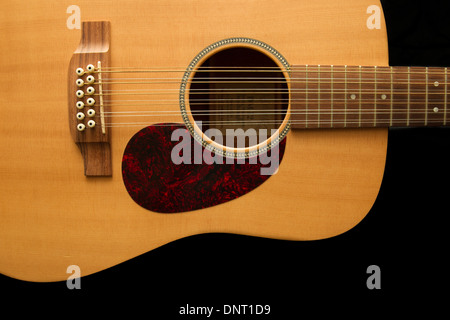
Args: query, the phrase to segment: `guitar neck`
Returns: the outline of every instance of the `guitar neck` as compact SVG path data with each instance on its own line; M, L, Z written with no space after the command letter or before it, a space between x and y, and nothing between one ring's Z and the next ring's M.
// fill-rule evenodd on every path
M293 128L340 128L371 127L407 127L430 126L445 126L449 123L447 98L448 94L448 77L447 68L429 67L396 67L362 66L304 65L292 67L291 78L291 119Z

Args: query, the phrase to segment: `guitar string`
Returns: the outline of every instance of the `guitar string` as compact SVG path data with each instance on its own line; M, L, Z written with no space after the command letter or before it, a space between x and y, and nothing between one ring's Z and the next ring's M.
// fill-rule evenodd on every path
M220 93L228 93L226 92L237 93L233 90L247 91L244 93L278 93L301 92L317 92L319 89L311 89L313 88L305 89L273 88L259 88L202 88L204 89L191 88L189 93L198 94L195 92L198 92L206 94L210 94L216 91ZM175 91L175 93L179 93L181 89L177 88L166 88L162 89L158 88L154 88L150 89L123 89L117 90L103 89L104 92L140 92L150 90L157 92L162 92L161 94L173 94L173 92L163 92L165 90ZM353 89L337 88L333 88L333 91L342 91L349 94L352 92L346 92ZM395 94L400 93L409 93L408 89L395 89ZM376 91L373 89L365 89L361 88L362 92L374 93ZM411 94L422 94L426 93L426 90L421 91L415 90L415 92L411 92ZM330 89L324 88L320 92L332 92L331 87ZM434 93L436 94L445 94L443 93ZM353 90L359 90L359 88ZM435 92L428 92L433 93Z
M218 89L205 89L198 89L198 92L190 92L196 89L191 89L189 94L273 94L302 92L310 94L310 95L319 94L325 95L334 93L336 91L344 91L344 94L350 94L353 90L357 90L366 94L373 94L377 93L381 95L380 89L377 90L357 88L344 88L346 89L337 88L317 90L307 89L281 89L268 88L250 89L246 88L228 89L224 88L228 92L222 92L216 93ZM404 85L425 84L432 84L432 82L418 82L404 81L407 79L396 79L396 81L377 81L375 79L361 78L361 68L355 72L360 74L360 79L346 78L340 78L336 77L328 78L321 77L315 78L292 78L286 82L294 83L299 83L293 80L308 80L310 85L314 85L314 80L318 80L322 81L327 80L346 80L343 82L335 81L334 84L345 84L350 85L355 83L361 87L361 84L388 85L392 88L393 85L400 84ZM244 80L264 80L265 83L287 83L279 78L258 78L242 77L236 78L240 81L230 81L230 79L237 79L232 77L220 78L210 78L205 78L205 80L209 80L205 83L249 83L249 81L241 81ZM156 94L165 95L174 94L171 92L166 92L162 90L171 90L169 89L154 89L153 87L152 92L148 92L149 89L127 90L105 90L104 95L116 95L120 94L125 95L141 95ZM180 79L176 78L123 78L119 79L115 78L105 79L101 84L133 84L136 82L123 82L123 80L176 80L170 83L180 84ZM259 70L254 70L254 67L245 69L241 67L236 67L229 71L230 67L224 67L226 70L215 67L211 67L211 69L203 70L196 70L196 72L250 72L268 72L267 67L263 67ZM255 99L247 100L253 103L258 102L262 104L262 101L280 102L295 101L323 101L324 99L281 99L263 99L259 98L256 102ZM136 114L140 111L136 111L131 114L127 114L110 112L105 114L112 116L120 114L122 116L174 116L171 114L164 114L159 113L153 114L144 113ZM421 95L425 94L432 95L441 95L444 93L434 92L427 92L429 90L412 92L404 90L400 92L396 89L395 95L413 95L411 94ZM373 103L374 99L349 98L341 99L333 96L333 102L340 103L338 102L344 101L351 104L352 102L365 103L364 101L369 101ZM192 105L194 105L196 101L227 101L223 104L230 104L230 101L239 101L238 104L242 104L246 99L227 99L190 99ZM231 110L223 110L222 113L218 112L211 113L211 111L205 114L198 110L192 110L191 113L201 115L230 115L243 114L241 113L230 113ZM187 70L163 70L159 69L145 70L135 70L133 67L123 72L184 72ZM285 114L285 111L279 111L268 113L272 110L263 110L263 113L257 113L253 110L247 110L252 113L252 116L257 115ZM401 100L395 99L395 103L403 102L411 104L417 104L416 103L424 104L424 101L417 99ZM343 115L352 116L347 109L343 113L337 109L333 108L329 114L336 115L345 114ZM156 100L125 100L129 102L149 102L174 101L178 102L180 100ZM381 100L377 101L378 104L385 104L390 103L392 106L392 99L387 97L387 96ZM373 113L378 115L385 114L392 114L393 110L391 109L387 112L382 112L379 108L378 111ZM190 83L201 83L202 78L198 78L194 80L189 80ZM416 113L425 114L424 110L420 109L420 111L409 110L409 113ZM292 109L290 114L302 114L302 112L294 112L302 109ZM280 69L276 67L269 71L280 73ZM443 102L439 100L432 100L428 99L428 102L432 104L435 102ZM409 71L404 74L419 74L419 72ZM317 73L327 73L327 71L323 69L317 71ZM327 113L322 111L316 114L325 116ZM338 73L339 73L338 67L332 69L332 71ZM312 115L315 113L309 112L304 112L305 115ZM271 81L266 81L269 79L281 80L277 82ZM115 67L114 72L122 72L122 71ZM392 68L390 71L384 73L393 75ZM377 75L383 74L383 72L378 69ZM179 89L171 89L176 91L175 94L179 94ZM310 67L307 72L315 72ZM297 70L300 68L293 68L287 71ZM144 82L140 81L136 84L147 84ZM159 110L158 112L169 112L171 111ZM362 112L366 115L371 113L366 111ZM361 116L361 111L354 111ZM432 75L432 72L427 72L428 76ZM225 81L210 81L212 80L227 80ZM398 70L395 70L395 74L399 74ZM114 103L108 106L117 106ZM346 69L345 73L352 71ZM253 83L261 83L261 81L257 81ZM108 101L106 100L105 106L107 106ZM389 121L399 121L394 119L393 119ZM101 70L107 72L108 70L103 69ZM390 67L385 67L386 71ZM421 72L422 75L427 73ZM355 82L351 80L359 80ZM445 81L443 85L447 85ZM443 84L438 82L438 85ZM218 102L213 103L218 105ZM152 84L156 82L149 82ZM233 90L240 90L238 91L231 91ZM124 100L117 100L123 102ZM322 82L321 84L327 85ZM307 70L305 66L304 70ZM329 73L331 73L331 67ZM373 73L375 75L375 69ZM363 80L367 82L362 82ZM375 80L371 82L370 80Z
M348 94L349 96L355 91L360 89L354 89L354 90L334 88L333 90L329 89L283 89L272 91L274 89L259 89L255 88L251 89L237 88L235 89L193 89L196 91L187 93L186 94L200 95L211 94L256 94L276 94L299 93L315 94L320 92L322 94ZM149 89L130 89L128 90L103 90L102 96L121 95L180 95L179 89ZM427 94L427 91L422 91L408 92L408 90L399 91L398 90L392 95L423 95ZM383 92L382 89L375 90L371 89L360 90L365 94L379 94L380 96L384 94L387 96L391 92ZM435 92L428 92L429 95L445 95L445 93ZM99 96L99 93L94 93L93 96ZM168 92L164 90L172 90ZM389 91L389 88L384 90ZM230 91L232 90L238 90L236 91ZM219 91L224 90L226 91Z
M323 111L306 111L303 109L291 109L289 113L296 115L351 115L355 114L368 115L372 115L376 114L379 115L399 113L401 112L393 112L389 109L378 109L376 111L372 110L362 110L362 112L356 109L330 109ZM285 115L288 110L279 110L275 109L271 110L262 109L250 110L206 110L192 110L188 113L195 115L242 115L246 113L252 115ZM174 116L181 115L180 110L165 110L163 111L157 110L155 111L108 111L104 112L105 116L119 115L134 116ZM413 109L407 113L415 115L419 114L424 115L423 109ZM433 110L428 113L437 114ZM407 114L402 111L401 113Z
M345 82L334 82L334 84L343 84L351 87L341 88L329 88L326 83L321 83L322 87L321 89L318 84L308 82L309 88L216 88L191 88L187 94L270 94L293 93L316 94L314 93L333 94L336 92L346 94L358 93L386 95L417 95L425 94L432 95L446 95L446 92L436 92L437 88L433 90L411 88L410 86L418 83L402 83L398 82L394 83L386 82L367 82L364 84L370 84L377 85L377 89L367 88L361 88L361 82L355 82L347 81ZM161 95L180 94L180 88L147 88L145 89L103 89L103 96L118 95ZM203 83L212 84L283 84L283 81L277 82L272 82L226 81L208 81ZM175 84L179 85L179 82L135 82L105 83L101 84ZM408 89L404 88L395 88L395 92L392 91L394 85L399 85L408 86ZM197 84L202 82L191 82L191 85L195 83ZM379 88L385 84L386 88ZM98 96L99 92L92 95ZM351 86L356 83L356 86Z
M304 126L306 128L320 128L324 129L331 128L347 128L361 127L365 124L364 128L372 127L373 128L379 127L383 124L383 127L390 127L389 122L378 123L374 127L374 120L366 120L328 121L321 121L313 120L307 121L291 120L291 126L296 124ZM135 122L128 123L109 123L104 126L112 128L115 127L124 127L147 126L151 125L154 126L171 126L174 124L168 123ZM221 124L226 124L230 126L242 126L242 121L231 122L229 121L202 121L202 125ZM400 127L407 127L413 124L423 125L425 121L411 119L408 125L394 125ZM280 122L256 122L252 124L266 125L271 124L280 124ZM442 121L432 121L428 120L428 125L442 125ZM392 123L404 123L405 119L392 119ZM249 123L244 123L248 128ZM181 125L183 123L176 123Z
M164 107L165 109L149 110L106 111L105 114L138 113L145 115L152 113L156 115L164 112L175 112L180 113L179 110L174 111L173 108L179 108L179 104L173 103L168 104L164 103L151 104L147 104L150 101L144 100L128 100L128 102L146 102L146 104L134 104L131 103L121 104L116 101L109 103L106 100L105 107L126 107L128 110L130 107L145 108L159 108ZM320 106L320 110L317 114L327 114L327 110L329 114L337 114L341 112L348 114L353 111L364 114L371 113L373 108L373 99L366 99L360 103L364 109L360 108L358 104L348 104L345 107L345 99L335 99L334 102L340 105L324 104ZM398 108L391 108L389 101L384 101L381 103L377 103L377 109L376 113L384 112L395 113L407 113L411 114L415 113L426 114L425 108L418 108L417 105L424 105L423 101L412 101L408 103L414 107L407 110L402 110ZM267 108L261 109L238 110L244 113L264 112L267 115L280 113L279 108ZM204 109L200 110L191 109L190 113L194 114L204 112L222 112L222 114L226 114L230 112L237 112L237 110L223 108L219 109L208 110ZM216 102L212 105L235 106L239 106L243 104L242 100L237 99L238 102ZM432 103L432 108L427 109L427 113L433 114L437 114L441 111L447 109L434 107ZM259 102L251 101L253 106L269 106L275 104L273 101L269 102ZM301 114L306 108L294 107L290 109L291 114ZM307 114L314 114L314 108L319 106L309 104ZM208 103L199 103L191 102L189 106L204 106ZM315 99L310 99L309 102L317 102L323 100ZM168 100L154 100L154 102L165 102ZM173 100L173 102L178 102L178 100ZM172 107L170 110L165 108ZM369 108L366 104L370 104ZM291 104L296 105L295 102Z
M330 72L323 70L326 66L316 66L318 74L324 74L334 72L339 74L339 68L344 68L344 73L358 73L360 77L357 79L352 78L348 79L347 77L343 78L334 77L330 78L319 77L315 78L308 77L302 78L291 78L287 81L291 83L299 83L295 80L313 81L318 80L324 81L327 80L331 83L332 79L336 84L368 84L381 85L385 84L391 86L398 84L413 85L431 84L431 81L425 82L418 82L407 79L397 79L394 81L379 81L373 79L361 78L362 72L362 67L358 67L357 71L348 70L347 66L330 66ZM290 69L281 69L277 67L200 67L193 72L275 72L292 71L300 69L310 72L315 72L311 69L315 66L300 66ZM129 67L131 68L110 67L108 68L102 68L102 72L114 72L118 73L123 72L129 73L142 72L165 72L186 72L187 70L180 68L174 70L175 68L168 69L160 68L154 69L136 70L137 68ZM131 80L126 78L118 79L106 79L101 83L106 84L157 84L154 82L145 82L141 81L137 82L123 82L123 80ZM374 67L364 67L365 68L372 68L374 72L369 72L369 74L377 75L383 74L394 75L394 70L390 67L381 67L377 69ZM250 83L241 79L252 80L264 80L264 83L285 83L285 80L267 82L268 79L277 80L281 78L251 78L240 77L236 79L241 80L235 83ZM207 77L207 83L233 83L230 77L222 78L215 78ZM395 69L395 74L420 74L436 75L445 76L441 73L429 72L418 72L410 69L406 72L399 72ZM131 78L137 80L174 80L174 78ZM203 83L201 78L193 80L189 80L190 83ZM115 92L120 92L120 94L127 94L116 90L108 90L107 96ZM445 82L443 83L438 83L438 85L442 84L446 86L449 84ZM344 82L337 82L334 80L341 80L344 79ZM181 79L175 78L177 84ZM432 92L428 94L441 94ZM225 80L223 81L210 81L213 80ZM364 69L364 75L368 74ZM384 72L381 70L388 70L388 72ZM351 80L360 80L355 82ZM412 94L421 94L418 92ZM375 80L371 83L370 80Z
M102 70L95 69L93 73L154 73L159 72L168 73L173 72L180 73L191 72L189 73L208 72L306 72L329 73L333 72L340 73L359 73L361 72L367 74L415 74L442 75L446 68L444 67L428 67L428 72L426 71L426 67L410 67L409 71L402 71L401 69L407 69L407 66L356 66L334 65L306 65L302 66L294 66L288 69L277 67L252 67L236 66L238 67L226 66L222 67L218 66L203 66L193 69L188 69L181 67L157 67L149 68L127 67L102 67ZM420 72L415 70L420 68Z
M104 106L109 107L122 107L126 106L133 107L135 106L140 107L150 107L173 106L180 101L175 99L170 100L158 99L150 100L142 99L144 100L135 99L131 100L105 100ZM284 104L290 101L294 104L302 104L296 101L306 102L307 101L320 102L324 101L331 102L331 100L315 99L288 99L282 100L272 99L274 100L266 99L262 99L257 101L253 100L234 99L235 102L231 102L230 99L219 99L215 102L209 105L261 105ZM368 99L350 100L355 102L361 101L361 105L374 105L374 98ZM189 105L193 106L204 105L208 105L207 101L211 101L205 98L204 102L190 102ZM423 100L411 99L409 104L420 105L426 104ZM385 100L377 101L377 105L390 105L390 101ZM406 105L409 100L396 100L396 104L398 105L402 103ZM334 102L345 103L346 99L334 99ZM430 104L437 103L442 103L442 101L433 100ZM357 105L356 103L352 103L348 101L347 105ZM325 106L328 104L320 104ZM162 102L168 102L166 103L160 103Z
M431 84L433 79L427 82L420 79L395 79L395 81L380 81L374 77L384 74L393 76L395 74L391 72L382 73L384 72L373 72L374 78L364 78L361 77L362 73L358 71L354 72L359 74L359 77L323 77L291 77L287 80L280 77L276 78L264 77L259 78L253 77L221 77L191 78L187 81L190 82L203 83L198 80L227 80L228 84L230 79L261 80L281 80L278 82L283 83L287 82L295 83L295 80L313 81L318 80L331 82L331 80L344 80L344 83L371 84L398 84L398 81L404 81L408 84ZM106 78L101 82L107 84L113 83L118 84L135 84L135 82L120 82L124 80L173 80L182 81L178 78ZM444 74L438 73L428 73L428 76L438 75L444 77ZM319 71L318 74L328 74L332 72ZM257 71L252 71L238 70L242 72L255 72ZM439 84L448 85L448 82L439 83ZM410 72L404 74L415 74L416 73ZM388 80L390 79L383 78L379 80ZM354 83L352 80L360 80ZM258 72L266 72L264 71L258 70ZM342 73L340 72L332 71L335 73ZM220 71L223 72L232 72L230 71ZM280 72L279 70L271 72ZM361 82L364 80L370 82ZM376 80L371 83L370 80ZM156 72L162 72L164 71L153 71ZM368 75L364 72L364 76ZM206 72L213 72L211 71L203 71ZM420 73L426 75L427 73ZM141 81L140 84L145 83ZM167 70L163 73L167 73ZM207 82L211 84L211 81ZM277 81L272 83L278 83ZM341 81L336 83L342 83Z
M308 72L308 75L302 76L290 76L286 77L283 72L278 71L274 71L270 73L277 73L280 75L276 77L263 76L265 77L246 76L248 78L257 79L286 79L319 80L331 80L331 74L333 74L333 79L345 79L347 72L335 72L337 71L329 72ZM399 74L403 74L407 75L409 73L383 73L379 72L375 73L364 73L354 72L358 76L348 78L346 79L350 79L373 80L380 75L385 74L389 76L380 78L379 80L390 80L390 75L394 76ZM131 77L107 77L103 79L108 81L118 79L148 79L148 77ZM215 78L220 79L234 78L230 76L220 76L211 77L201 75L204 77L197 77L200 79L206 79ZM435 73L428 73L428 77L436 75L445 78L445 74ZM166 77L161 79L176 79L181 80L181 78L177 76L178 77ZM240 72L246 74L252 71L248 71L240 70ZM309 76L309 73L315 73L315 77ZM408 80L408 77L402 78L396 80ZM195 77L191 75L188 79L192 79ZM236 78L247 78L241 76L238 77L234 76ZM421 79L410 79L411 80L423 80ZM375 77L365 77L371 75ZM160 72L163 73L172 73L170 72ZM320 75L328 75L323 77ZM425 77L427 75L424 73Z
M391 94L390 88L367 89L351 88L310 88L306 89L272 88L206 88L198 89L192 88L187 94L195 94L199 95L204 94L278 94L297 93L314 94L318 93L325 94L333 94L337 91L340 94L346 94L359 93L359 91L364 94L373 94L378 93L381 97L384 93L387 96ZM176 88L168 89L150 88L152 89L128 89L118 90L104 89L102 96L119 95L175 95L179 96L180 90ZM418 91L414 89L414 91L403 89L395 89L395 93L392 95L422 95L426 94L431 95L445 95L445 92L438 92L423 90ZM95 93L91 95L99 96L99 93Z
M336 124L343 123L349 123L357 117L362 121L368 120L372 124L374 121L374 116L378 117L377 122L383 121L391 123L394 122L407 122L405 118L399 119L393 118L399 114L408 114L409 122L414 121L424 124L424 119L413 119L417 115L425 115L423 108L411 109L407 112L403 111L399 112L389 108L382 108L365 110L346 108L324 108L320 111L305 111L305 109L291 109L289 115L303 115L309 118L308 120L291 120L291 122L303 121L307 123L312 123L317 120L310 118L329 117L345 117L345 120L340 119L336 119L332 122ZM245 125L249 123L267 124L267 119L257 119L259 116L285 116L287 112L284 110L259 109L253 110L211 110L204 109L200 110L190 110L191 116L230 116L235 115L256 117L256 119L245 120L221 120L221 123L233 123L237 122ZM180 121L181 114L179 110L155 110L151 111L108 111L104 113L104 118L133 117L175 117L176 121ZM439 114L431 110L427 112L431 119L427 119L427 123L436 123L443 124L444 119L435 119L435 116L442 117L442 112ZM282 120L270 119L280 124ZM390 115L389 118L382 116ZM324 119L318 122L323 123ZM371 119L366 119L368 115Z
M375 102L373 98L361 99L357 99L353 100L344 98L336 98L332 100L328 99L316 99L309 98L297 99L282 98L270 99L254 99L248 98L246 99L238 98L235 99L189 99L191 105L201 105L208 104L208 102L214 102L211 104L229 104L231 105L235 104L239 105L244 104L251 102L253 104L270 104L269 101L272 103L286 103L290 101L295 103L299 101L303 102L310 101L324 101L329 102L334 101L343 102L347 101L348 102L352 101L357 102L361 101L366 104ZM105 100L105 102L115 101L128 102L179 102L179 99L134 99L132 100ZM418 99L409 99L411 100L395 100L396 104L401 102L406 103L409 101L412 104L425 104L425 101ZM443 103L444 101L434 99L434 100L427 99L428 103ZM390 100L387 98L384 100L377 101L377 103L390 104ZM105 103L104 106L113 106L114 104L109 105ZM238 101L235 103L231 103L231 101Z
M150 68L128 67L102 67L102 70L95 69L94 73L179 73L209 73L213 72L228 73L244 72L247 73L266 73L264 72L275 73L304 72L321 74L338 73L350 74L353 73L361 75L396 75L400 74L417 75L425 75L432 76L436 75L444 77L447 68L441 67L409 67L399 66L395 67L387 66L357 66L335 65L299 65L286 69L278 67L259 67L255 66L249 67L239 66L235 67L231 66L226 66L222 67L218 66L201 66L195 69L188 69L181 67L156 67ZM409 68L402 73L401 69ZM421 71L414 71L419 68ZM370 68L370 71L365 70Z
M317 89L290 89L274 91L271 89L266 89L271 91L252 91L259 90L254 88L250 89L242 88L236 90L247 90L245 91L230 91L236 89L228 89L229 91L216 93L217 89L211 89L211 92L205 92L203 88L196 92L191 93L196 94L276 94L292 92L301 92L310 95L321 94L322 98L315 99L310 97L306 97L302 99L293 99L283 98L271 99L257 98L245 99L241 98L237 99L224 98L220 99L189 99L191 105L204 104L200 102L214 102L214 104L221 104L232 105L236 103L230 101L238 101L237 105L247 102L255 104L269 104L277 102L300 101L308 102L323 101L329 100L338 103L343 101L349 104L356 103L374 103L375 98L361 99L360 97L362 94L369 95L375 94L375 90L369 89L354 89L362 92L358 96L350 97L352 90L335 88L334 90L328 89L323 89L320 91ZM134 106L150 106L144 105L128 104L131 102L179 102L179 99L133 99L131 100L115 100L111 104L109 100L105 100L105 106L124 106L123 104L119 104L115 101L122 102L127 102L127 105ZM167 95L174 94L179 97L179 89L171 89L176 92L165 92L166 89L156 89L158 92L144 92L133 90L119 93L123 95ZM401 92L396 91L395 95L422 95L426 94L431 95L443 95L443 93L428 92L410 92L408 89ZM401 99L395 98L395 104L405 103L412 104L424 104L423 99ZM394 99L391 99L390 95L386 95L383 99L377 100L377 104L392 104ZM344 91L339 94L348 94L349 97L339 98L334 95L335 91ZM428 104L441 103L444 101L433 99L428 99ZM102 95L118 95L111 90ZM324 95L333 94L333 98L324 99ZM382 93L378 90L378 94L382 97ZM94 94L95 97L100 94Z
M341 89L337 88L333 89L298 89L291 89L272 91L275 89L262 88L262 91L256 88L247 89L246 88L236 89L225 89L226 91L222 92L217 89L210 89L210 91L203 89L198 89L198 91L186 93L187 94L205 95L206 94L224 95L241 94L256 94L260 95L267 94L279 94L298 93L312 95L322 95L321 99L315 99L310 97L291 99L291 101L313 101L317 100L324 101L346 101L350 103L354 102L365 101L374 102L375 98L360 99L362 95L373 95L377 94L382 99L376 98L377 102L382 103L391 103L391 101L397 103L408 102L413 103L417 102L424 103L423 99L404 99L392 98L399 95L402 96L423 95L434 96L438 95L442 96L446 93L424 91L416 92L412 92L408 90L397 91L391 95L386 88L384 92L382 89L375 90L369 89ZM153 89L153 92L143 91L148 89L137 90L133 89L122 92L116 93L112 90L106 90L101 96L131 95L135 95L139 96L144 95L173 95L179 97L180 93L178 89ZM246 101L278 101L285 102L289 100L288 98L267 99L261 98L252 98L246 98L233 99L228 98L214 99L210 98L204 99L188 99L192 102L199 101L204 101L208 102L215 101L225 101L228 103L233 100L242 102ZM129 102L138 101L142 102L145 101L152 102L171 101L169 102L179 101L179 99L133 99L123 100L116 100ZM443 103L442 99L428 99L428 103ZM339 95L347 95L343 99L335 96L337 90ZM99 96L99 93L95 93L90 96ZM322 97L325 95L330 95L329 98ZM171 90L175 92L167 92L164 90Z
M341 108L324 108L320 110L291 109L288 113L296 115L351 115L356 114L364 116L367 115L372 115L395 114L425 115L424 108L410 109L408 113L406 110L396 110L388 108L377 108L377 111L373 108L366 110L355 108L352 109L339 107ZM213 110L203 109L201 110L190 110L189 114L196 115L247 115L285 115L288 110L278 109L265 109L243 110ZM134 111L105 111L104 115L119 115L142 116L154 116L181 115L180 110L163 110L141 111ZM438 111L430 110L426 113L430 115L439 115Z
M290 112L289 115L305 116L305 121L314 120L310 118L320 118L336 117L335 121L342 121L342 118L349 119L359 118L364 119L370 118L373 123L375 115L377 117L376 121L390 121L390 117L383 117L392 115L392 118L400 115L397 113L393 113L387 110L367 112L362 113L357 110L350 111L336 111L326 110L329 112ZM126 118L159 117L181 119L181 115L178 110L168 114L166 110L165 113L146 113L124 112L105 112L104 117L107 118ZM268 119L257 119L269 116L279 116L283 118L286 116L286 111L274 112L255 111L250 114L253 118L244 120L238 120L242 123L246 123L250 121L261 121L263 122ZM231 116L248 116L248 114L236 112L222 113L224 112L212 112L197 112L191 113L193 117L206 116L223 116L222 119L226 119ZM410 120L417 118L416 115L425 115L421 112L414 111L408 113ZM435 121L443 124L444 119L433 117L430 112L428 121ZM396 121L407 121L406 117L401 120L397 119ZM97 115L89 118L101 118ZM415 120L424 122L423 118ZM222 120L233 122L234 120ZM272 119L275 121L280 121L282 120ZM299 120L290 120L294 122Z
M429 81L428 83L424 81L420 82L408 81L408 79L397 79L394 81L379 81L382 80L389 80L387 79L382 79L374 81L369 81L376 79L364 78L365 79L354 78L291 78L287 80L280 78L269 78L263 77L259 78L253 77L213 77L209 78L199 78L185 81L185 83L196 84L279 84L299 84L297 83L315 85L319 84L324 85L331 85L331 80L333 80L333 85L338 84L355 84L360 85L364 84L375 85L431 85L435 82ZM181 84L182 80L178 78L169 78L107 78L102 80L102 85L117 84ZM447 86L449 82L438 82L438 86ZM97 86L100 82L94 82ZM146 80L144 81L133 81L135 80ZM125 80L134 80L132 81L123 81ZM343 81L335 81L337 80L345 80Z

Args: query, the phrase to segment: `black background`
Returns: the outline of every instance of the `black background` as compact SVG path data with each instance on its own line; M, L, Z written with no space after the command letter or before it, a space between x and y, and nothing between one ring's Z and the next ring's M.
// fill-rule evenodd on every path
M12 309L16 315L21 313L85 316L94 314L135 313L150 319L176 319L180 307L187 305L220 307L224 304L271 304L271 319L297 319L309 316L340 315L360 317L415 314L419 311L434 312L442 309L448 284L446 257L448 253L446 242L450 169L449 165L450 131L446 128L390 129L385 175L377 201L367 217L356 227L344 234L330 239L307 242L282 241L227 234L205 234L179 240L107 270L81 279L81 290L68 290L65 282L49 283L33 283L16 280L0 275L0 289L3 294L0 304L3 309ZM382 1L388 30L390 65L433 66L450 66L450 12L443 2L386 1ZM381 290L369 290L366 285L367 269L371 264L381 267ZM250 318L270 318L267 316L253 316ZM215 318L231 318L215 314Z

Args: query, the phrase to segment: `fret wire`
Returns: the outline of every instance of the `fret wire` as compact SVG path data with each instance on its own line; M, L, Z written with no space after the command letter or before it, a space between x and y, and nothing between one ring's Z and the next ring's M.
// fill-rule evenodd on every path
M333 127L333 65L331 65L330 68L331 77L330 78L330 87L331 85L330 92L330 104L331 116L330 114L331 127Z
M410 68L408 65L408 84L407 101L407 126L409 126L410 120L410 94L411 96L410 90L410 86L411 82L410 81Z
M308 110L308 66L307 64L305 70L306 84L305 82L306 90L305 95L306 101L306 105L305 107L307 112ZM308 114L305 115L306 128L308 128Z
M426 127L428 120L428 67L426 67L426 73L425 75L426 79L425 83L426 82L425 86L426 90L425 97L426 95L425 102L425 117L424 124Z
M374 112L374 127L376 127L376 123L377 117L376 118L377 112L376 114L377 106L377 66L374 66Z
M446 125L447 109L447 68L445 68L445 77L444 94L444 123L442 124Z
M344 96L345 100L344 102L345 112L347 111L347 65L345 65L344 68L344 75L345 81L344 88ZM344 117L344 127L346 127L347 117L347 113L345 113Z
M394 68L390 67L390 76L391 80L390 93L390 126L392 126L393 110L393 69Z
M317 98L318 104L318 112L319 110L318 117L318 129L320 126L320 65L318 65L318 84L317 82L318 88L318 100Z
M359 127L361 127L362 111L362 84L361 80L362 76L362 67L363 66L359 65Z

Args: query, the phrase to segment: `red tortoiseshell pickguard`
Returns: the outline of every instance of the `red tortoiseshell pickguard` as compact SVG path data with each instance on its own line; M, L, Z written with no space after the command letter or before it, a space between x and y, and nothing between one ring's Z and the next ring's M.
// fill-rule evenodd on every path
M123 181L128 192L134 201L141 206L152 211L162 213L173 213L182 212L205 208L220 204L237 198L253 190L267 180L271 175L261 175L261 167L271 167L271 163L264 165L260 162L268 163L259 159L256 164L249 164L247 159L244 165L237 162L235 158L232 164L226 163L226 158L223 159L223 164L208 164L201 158L201 164L194 164L194 155L191 155L191 164L174 164L171 158L172 149L180 142L171 140L172 132L177 129L184 128L182 124L165 124L146 127L134 135L128 143L123 155L122 166ZM261 157L267 157L272 152L279 152L279 161L281 162L285 147L286 138L280 144ZM192 138L190 140L192 153L194 154L194 145L199 143ZM202 154L205 149L202 147Z

